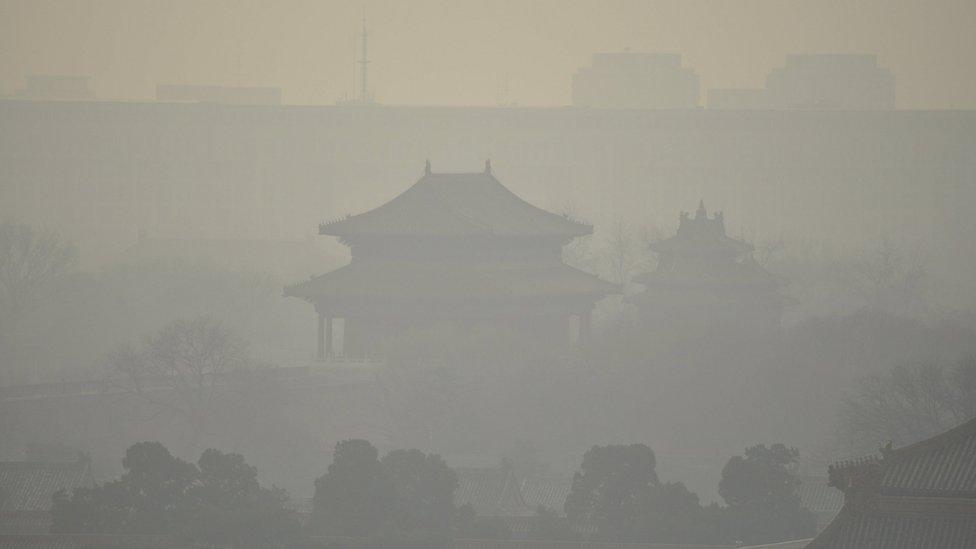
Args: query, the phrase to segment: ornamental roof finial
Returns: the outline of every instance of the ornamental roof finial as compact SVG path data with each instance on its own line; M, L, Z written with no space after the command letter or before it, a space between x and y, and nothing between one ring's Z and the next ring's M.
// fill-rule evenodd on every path
M427 159L425 165L425 175L429 175L432 173L431 170L431 163L429 159Z
M492 173L491 162L490 158L485 160L485 164L484 173L489 175Z
M704 205L703 199L700 199L700 203L696 212L696 219L707 219L707 213L706 209Z

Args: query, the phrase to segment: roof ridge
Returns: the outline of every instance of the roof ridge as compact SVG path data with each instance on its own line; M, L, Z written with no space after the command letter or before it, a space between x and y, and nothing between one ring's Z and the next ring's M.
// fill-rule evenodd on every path
M0 469L7 469L11 470L16 469L84 469L90 466L90 460L86 458L81 457L73 460L30 461L28 460L0 461Z
M907 459L927 450L939 448L953 443L962 438L976 434L976 417L960 424L953 428L928 438L894 450L890 452L886 458L894 460L901 459Z
M339 218L320 224L319 234L337 236L343 239L360 235L383 237L425 235L467 236L478 234L524 237L543 236L547 237L574 238L593 233L591 225L545 210L523 199L499 181L491 172L426 173L406 189L379 206L364 212ZM464 215L463 208L470 208L471 215Z

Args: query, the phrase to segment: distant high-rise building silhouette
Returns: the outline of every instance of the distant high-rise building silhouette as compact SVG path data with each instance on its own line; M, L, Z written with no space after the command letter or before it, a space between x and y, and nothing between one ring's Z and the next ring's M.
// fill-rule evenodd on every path
M773 70L768 76L765 88L747 89L712 89L708 91L707 108L725 110L886 110L894 108L895 92L895 79L889 70L878 66L876 55L822 54L796 54L787 56L785 66Z
M803 109L878 110L894 108L895 95L895 78L889 70L878 66L876 55L828 54L795 54L787 56L785 66L773 70L767 78L766 85L768 100L772 108Z
M594 54L591 67L581 67L572 79L572 105L579 107L629 109L689 109L698 107L700 90L698 76L691 68L682 67L680 54L622 52Z
M42 74L31 74L26 77L26 86L15 91L15 97L24 99L47 100L93 100L95 96L89 85L89 76Z

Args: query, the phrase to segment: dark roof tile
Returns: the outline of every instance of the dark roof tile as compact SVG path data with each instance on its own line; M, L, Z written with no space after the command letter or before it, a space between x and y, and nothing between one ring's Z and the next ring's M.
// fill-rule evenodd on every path
M81 487L89 487L94 484L90 469L90 463L86 458L71 462L0 462L0 489L3 495L0 499L0 511L48 511L52 503L52 496L61 489L69 490Z

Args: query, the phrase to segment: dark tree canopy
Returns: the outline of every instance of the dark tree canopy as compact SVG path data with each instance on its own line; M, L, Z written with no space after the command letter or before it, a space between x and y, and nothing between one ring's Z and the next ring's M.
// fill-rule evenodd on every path
M580 471L575 474L571 490L564 507L570 521L581 526L587 523L594 524L603 538L615 541L666 542L686 542L697 537L694 532L701 510L697 496L689 491L680 483L661 483L655 471L656 461L653 451L644 444L593 446L584 456Z
M57 494L52 510L54 531L68 533L100 533L167 534L173 530L180 504L196 477L196 467L174 456L159 442L140 442L128 448L122 462L125 471L120 478L100 486L75 490L72 494Z
M788 448L781 444L774 444L768 448L764 445L758 445L745 449L745 456L733 456L724 466L718 492L728 505L740 505L748 503L774 503L796 497L795 490L799 482L786 468L796 462L799 456L798 449Z
M429 536L433 539L443 538L453 531L477 527L477 518L455 507L454 495L458 485L457 474L437 455L424 453L417 449L392 451L380 460L376 448L364 440L347 440L336 445L333 462L325 475L317 480L314 500L316 528L330 535L364 536L385 535L402 539Z
M747 448L744 456L732 456L723 469L719 492L727 504L725 523L728 533L734 540L749 544L766 543L811 537L816 533L816 519L813 513L803 508L796 492L800 482L790 471L790 466L797 461L799 454L795 448L789 448L781 444L773 444L772 446L758 445Z
M634 521L638 519L637 503L641 495L659 481L655 470L656 460L653 451L644 444L626 445L594 446L585 453L580 470L574 476L571 491L565 504L565 512L572 521L593 521L609 525Z
M329 466L326 474L315 481L314 508L323 530L334 535L363 536L379 530L389 514L390 488L383 476L376 448L366 440L345 440L336 445L332 462Z
M199 471L199 481L192 491L195 498L204 503L218 507L229 508L249 503L260 494L260 487L257 478L257 468L246 463L243 456L239 454L227 454L214 449L207 449L201 456L197 463Z
M257 481L257 471L238 454L227 454L211 449L204 452L198 466L176 458L159 442L142 442L129 447L123 460L124 473L119 479L91 488L76 489L70 494L62 492L55 496L52 511L52 531L59 533L105 533L174 536L193 543L210 543L237 548L267 547L270 542L292 539L298 530L297 518L282 507L286 497L279 490L262 488Z
M383 457L381 464L387 481L393 488L393 501L392 518L396 529L403 531L418 530L445 531L450 528L455 514L454 495L458 485L458 476L444 461L440 456L432 454L426 455L418 449L395 450Z

